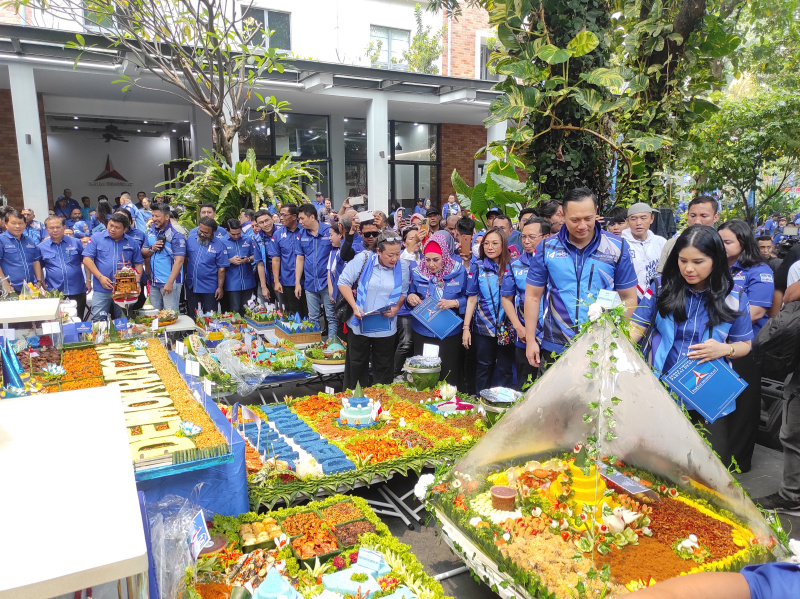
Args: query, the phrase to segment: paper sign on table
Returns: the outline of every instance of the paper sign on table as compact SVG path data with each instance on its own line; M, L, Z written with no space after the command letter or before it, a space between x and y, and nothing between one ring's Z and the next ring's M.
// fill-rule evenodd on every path
M193 558L196 560L202 550L211 540L205 521L202 508L194 517L192 523L192 534L190 542Z
M90 334L92 331L92 323L90 322L81 321L81 322L76 323L76 332L80 334Z
M118 331L123 331L128 329L128 320L125 318L120 318L113 321L115 330Z
M14 329L8 329L3 331L3 335L7 340L12 341L16 339L16 330Z
M335 393L334 388L327 386L325 388L325 393L328 395L333 396Z
M205 393L209 396L212 395L212 391L213 383L212 381L208 379L204 379L204 389Z
M197 360L192 360L191 363L191 375L197 377L201 376L200 375L200 364Z
M358 553L357 563L359 567L371 572L378 572L381 568L384 562L383 556L379 553L362 547Z
M423 357L439 357L439 347L435 345L431 344L423 344Z
M56 335L61 332L61 326L59 322L55 321L49 322L42 322L42 328L43 334L51 334Z
M183 342L181 341L177 341L175 345L175 350L176 352L179 356L183 356L185 352L185 346Z
M158 318L154 318L151 325L151 329L152 331L156 331L158 329L158 325L159 321Z

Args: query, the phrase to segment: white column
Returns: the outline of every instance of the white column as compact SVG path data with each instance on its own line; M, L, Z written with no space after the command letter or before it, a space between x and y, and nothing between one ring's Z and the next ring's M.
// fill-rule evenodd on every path
M369 205L370 209L381 210L388 213L389 178L389 159L388 136L389 132L388 117L388 102L385 95L378 93L371 100L367 114L367 149L368 191Z
M345 149L344 126L344 114L331 114L329 118L329 150L331 159L330 164L329 178L328 182L330 195L334 208L339 208L347 195L345 180Z
M507 128L507 121L504 121L487 128L487 144L493 141L501 141L505 139ZM487 152L486 157L487 163L498 159L493 155Z
M8 66L20 170L24 207L33 209L37 219L43 220L47 217L49 206L40 119L33 68L27 65L10 63Z

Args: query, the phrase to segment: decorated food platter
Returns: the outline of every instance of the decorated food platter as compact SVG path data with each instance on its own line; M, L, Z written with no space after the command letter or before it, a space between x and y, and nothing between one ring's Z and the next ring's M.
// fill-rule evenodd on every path
M319 394L291 400L286 403L251 408L261 422L245 418L239 430L248 442L247 458L252 509L270 508L280 501L290 504L300 499L313 499L321 495L341 492L389 478L393 473L420 472L423 467L461 456L485 433L485 420L464 400L458 400L464 409L439 412L430 408L454 401L453 397L442 397L440 390L412 391L400 383L333 395ZM223 406L230 420L232 414Z
M362 498L338 495L304 506L262 513L249 512L236 516L214 516L211 533L226 536L228 544L224 551L211 558L202 558L197 571L202 571L192 589L204 599L217 599L234 594L242 599L252 596L297 599L304 597L382 597L390 599L444 599L444 592L440 584L426 572L408 546L398 542Z

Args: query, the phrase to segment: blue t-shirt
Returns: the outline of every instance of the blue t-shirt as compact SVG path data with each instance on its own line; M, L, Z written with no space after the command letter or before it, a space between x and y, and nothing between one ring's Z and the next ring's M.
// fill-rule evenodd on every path
M188 287L196 293L214 293L217 288L217 274L219 268L226 268L230 265L224 243L215 237L206 245L201 244L197 235L197 229L192 229L187 240L187 258L186 281Z
M502 306L500 288L503 282L499 280L499 265L487 257L471 264L466 283L465 292L468 297L477 295L478 299L472 323L474 331L480 335L496 337L498 324L504 320L505 312ZM506 267L502 277L504 281L506 277L513 278L510 268Z
M794 563L782 562L773 562L764 564L744 567L741 572L749 586L751 599L784 599L800 597L800 566Z
M772 304L774 289L774 278L772 269L766 264L760 263L743 270L737 262L731 268L731 272L735 284L739 286L746 292L750 305L770 309ZM753 336L757 335L768 319L767 313L756 321L752 322Z
M773 231L778 225L772 218L770 218L764 223L763 227L763 231L766 233L772 233Z
M242 291L252 289L256 286L251 263L243 263L237 265L231 264L227 267L224 288L227 291ZM239 239L234 241L230 237L223 242L226 248L228 256L228 260L235 256L243 258L248 258L256 255L258 247L249 236L241 235Z
M332 250L332 245L330 239L330 226L326 223L321 223L315 236L303 228L301 233L296 236L294 250L296 256L304 256L303 288L308 292L317 292L327 288L327 271L328 257Z
M596 222L594 237L584 249L579 249L569 241L567 227L562 227L557 235L549 237L538 245L528 273L527 284L545 288L547 294L546 301L542 302L543 313L539 316L542 323L542 349L561 352L588 317L588 306L596 300L600 290L625 290L636 286L638 281L631 259L627 242L602 230Z
M147 219L145 215L145 212L138 208L131 202L121 206L123 210L127 211L131 219L131 230L136 229L144 233L147 229Z
M37 281L33 267L34 262L41 260L41 253L33 239L24 235L18 240L8 231L4 231L0 236L0 266L16 291L20 290L23 282L36 283Z
M708 314L706 308L706 290L696 292L686 285L686 321L675 323L669 320L656 319L656 329L660 336L674 339L660 372L667 373L677 362L688 354L690 346L702 343L707 336ZM738 304L737 308L740 313L732 323L723 323L718 326L718 333L712 336L721 343L729 343L752 340L753 336L747 296L739 286L735 286L727 302L732 306ZM655 286L661 284L659 279L652 284L649 292L644 295L631 319L643 328L647 328L653 318L657 318L657 299L658 295L655 291ZM653 351L657 350L658 342L654 340Z
M411 267L408 295L414 293L424 300L431 295L438 299L457 300L459 305L456 311L463 317L466 307L466 289L467 271L461 262L457 261L450 273L444 276L440 284L433 283L420 272L419 265ZM412 317L412 329L420 335L428 337L434 337L433 333L416 318ZM449 336L461 334L461 330L457 328L451 332Z
M125 233L120 240L114 241L106 230L94 234L83 252L84 258L91 258L102 275L114 280L116 272L124 266L133 268L137 265L143 265L143 259L140 246L137 240ZM105 293L111 293L103 287L99 281L93 274L93 288L96 292Z
M186 238L173 227L172 223L168 223L163 230L159 231L153 225L147 230L147 243L150 248L157 242L159 237L163 236L165 240L162 250L153 252L150 257L150 281L153 286L160 287L166 284L171 274L176 257L186 257ZM173 283L182 283L183 279L182 268Z
M39 245L45 271L44 275L47 289L60 291L66 296L86 293L84 273L82 268L84 247L81 241L73 237L64 236L59 244L55 244L50 237Z

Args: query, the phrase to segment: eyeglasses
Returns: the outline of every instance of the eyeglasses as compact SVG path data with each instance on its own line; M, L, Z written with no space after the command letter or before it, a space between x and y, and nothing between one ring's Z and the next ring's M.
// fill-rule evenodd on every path
M368 238L378 237L381 233L377 231L370 231L368 232L363 232L362 235L364 237L370 237Z
M530 240L535 240L539 238L545 236L542 234L538 234L536 235L522 235L521 238L523 241Z

